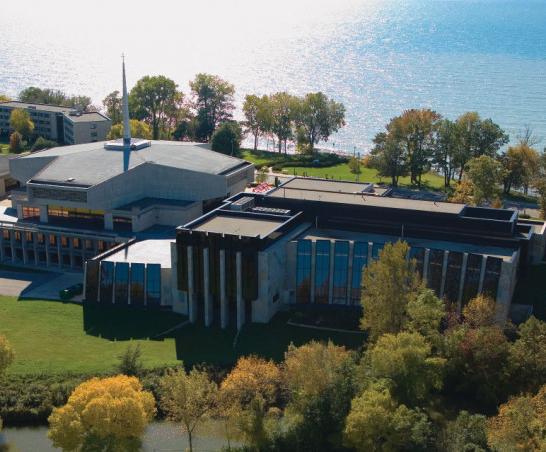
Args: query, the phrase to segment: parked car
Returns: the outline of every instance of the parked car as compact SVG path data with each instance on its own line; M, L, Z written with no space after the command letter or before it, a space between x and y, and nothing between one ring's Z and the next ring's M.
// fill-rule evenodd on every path
M60 291L59 294L60 299L64 301L70 300L77 295L81 295L83 292L83 286L82 282L77 284L73 285Z

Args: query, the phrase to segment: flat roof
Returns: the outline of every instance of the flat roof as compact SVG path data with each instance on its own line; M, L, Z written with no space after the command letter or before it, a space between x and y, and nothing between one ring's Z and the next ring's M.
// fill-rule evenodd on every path
M339 193L326 191L319 191L296 189L287 189L281 187L266 194L266 196L278 198L283 198L295 200L317 201L384 208L415 210L426 212L430 212L456 214L460 214L465 207L463 204L418 200L373 196L362 194Z
M508 261L512 259L514 253L514 249L499 247L477 245L469 243L435 240L407 237L402 238L397 236L383 234L365 233L360 233L351 231L311 228L300 235L295 239L322 240L343 240L361 242L386 243L391 242L395 242L401 239L405 241L412 247L420 247L434 249L439 249L462 252L498 257Z
M232 235L236 236L255 237L259 236L261 238L268 235L284 223L284 219L275 220L269 219L264 219L253 217L216 215L191 229L195 231Z
M110 179L123 173L125 167L129 171L143 164L151 164L215 175L225 174L251 164L243 160L212 151L209 146L205 144L170 141L152 141L149 147L131 151L127 157L123 151L105 149L104 142L98 142L58 147L36 152L19 158L26 160L33 159L44 159L44 166L31 178L34 183L62 183L68 185L92 186Z
M108 121L110 121L110 119L104 115L99 112L84 112L79 115L71 115L67 114L66 117L73 122L77 123L84 122Z
M318 191L323 192L356 193L360 193L373 187L373 184L369 183L364 183L344 181L339 181L311 178L302 178L296 177L282 184L281 188Z
M111 255L104 258L105 261L118 262L140 263L147 264L159 264L164 268L171 268L171 244L176 240L168 239L150 239L133 243Z
M133 207L140 210L153 206L178 207L187 207L187 206L195 203L195 201L169 199L159 198L147 197L142 199L135 201L113 209L114 210L132 211Z
M29 103L17 101L8 101L4 102L0 102L0 107L21 108L29 108L34 109L39 111L58 112L68 112L75 109L74 108L65 106L54 105L35 103Z

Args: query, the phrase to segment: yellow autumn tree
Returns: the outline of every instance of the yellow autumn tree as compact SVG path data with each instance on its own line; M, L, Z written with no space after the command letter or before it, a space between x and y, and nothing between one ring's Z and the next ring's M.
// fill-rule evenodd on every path
M510 451L546 451L546 385L544 385L534 397L528 396L515 397L506 403L500 406L498 415L489 419L487 423L487 437L489 446L494 450L499 452Z
M14 353L12 347L4 335L0 335L0 376L13 361L14 357Z
M53 445L66 451L73 451L83 449L91 445L97 450L112 451L128 451L137 449L145 429L154 416L155 412L155 402L152 394L143 390L142 385L136 377L118 376L103 378L93 378L79 385L70 396L66 405L54 409L48 420L50 425L48 436L53 441Z
M274 363L255 356L241 357L236 365L223 381L220 388L220 413L224 423L226 438L229 442L232 437L240 437L251 447L259 450L267 437L267 423L275 419L275 411L272 407L279 395L281 383L281 373L279 367Z

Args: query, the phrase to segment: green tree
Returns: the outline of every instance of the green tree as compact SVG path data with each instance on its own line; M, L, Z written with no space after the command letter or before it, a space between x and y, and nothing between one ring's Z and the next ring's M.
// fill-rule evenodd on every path
M129 345L123 353L119 357L119 362L117 368L120 374L123 374L129 376L140 376L144 368L142 360L142 352L138 343L136 346Z
M351 173L354 174L361 174L361 165L360 160L356 157L351 157L348 164Z
M440 326L442 321L446 315L446 310L444 302L437 297L432 289L423 288L415 298L409 300L407 307L408 323L406 327L409 331L419 333L428 340L431 345L436 346L440 343Z
M460 145L460 141L459 130L455 122L448 119L441 119L436 126L436 138L433 145L433 163L439 167L444 178L444 184L445 188L449 188L452 180L457 169L456 164L456 158Z
M253 134L254 142L253 148L256 152L258 145L258 141L261 134L267 133L270 127L269 122L269 108L267 96L246 95L243 107L243 112L245 116L245 120L243 123L247 133Z
M295 119L296 125L304 131L310 152L314 153L314 146L320 141L327 141L332 133L336 132L345 125L345 108L343 104L334 101L321 92L309 93L295 103Z
M461 181L457 182L457 184L453 193L449 199L449 202L456 203L468 204L469 205L473 204L474 187L471 181L464 177Z
M193 100L193 107L195 110L198 124L196 132L198 138L209 141L213 134L219 124L231 120L233 111L235 109L234 98L235 89L233 85L219 77L214 75L203 73L199 73L190 84Z
M371 166L377 170L380 177L390 177L392 187L398 187L399 178L408 175L408 159L404 147L389 133L381 132L374 137L374 147L371 152Z
M486 201L491 202L499 195L499 186L503 177L503 172L501 164L495 159L486 155L474 158L468 161L467 166L467 175L473 186L474 190L473 198L476 205L479 205Z
M164 376L161 381L161 397L160 399L161 407L165 412L170 420L181 424L188 436L189 450L193 452L193 438L196 427L214 412L218 400L216 384L211 380L206 372L195 369L193 369L188 373L182 369L175 371L171 371Z
M40 136L36 140L33 144L31 150L34 151L52 148L58 146L58 143L54 141L46 139Z
M15 356L14 352L10 344L5 336L0 335L0 377L13 361Z
M9 148L11 152L16 153L20 152L22 150L23 146L23 142L21 134L19 132L15 131L10 135L10 139Z
M106 111L107 116L111 119L113 126L122 122L122 97L119 91L116 90L109 94L104 98L102 102L104 107Z
M461 180L468 162L473 158L480 157L484 155L494 158L501 147L509 141L508 135L496 124L490 119L482 120L477 112L467 112L459 117L456 121L457 131L459 139L459 144L454 160L455 165L459 168L459 175L458 179Z
M225 154L234 156L239 154L242 137L242 131L240 125L235 121L229 121L221 124L214 132L212 136L211 143L212 150Z
M148 139L152 139L152 132L150 126L145 122L134 119L130 119L130 127L131 137L136 138ZM123 123L117 123L112 126L108 134L108 139L117 139L123 137L124 129Z
M546 323L532 316L527 321L518 326L518 338L510 347L510 362L514 367L512 382L517 385L520 391L531 392L537 391L539 387L546 382Z
M508 194L512 188L523 188L526 194L530 185L538 173L540 165L540 154L534 149L525 144L518 144L517 146L509 147L508 150L501 155L500 160L504 170L503 179L504 193Z
M487 420L486 416L478 414L471 414L463 409L458 415L456 419L448 424L445 433L443 443L441 447L448 452L486 452L488 449L486 431L486 424Z
M145 76L139 80L131 90L129 96L129 103L132 115L136 119L143 120L151 126L152 130L152 138L155 140L160 139L160 132L168 132L173 127L178 117L183 97L182 93L178 91L176 83L172 80L164 76Z
M32 103L57 105L62 106L76 108L80 109L82 111L89 111L94 108L91 104L91 98L88 96L77 95L79 96L69 96L60 90L44 89L36 87L28 87L21 91L18 97L21 102Z
M23 138L28 139L30 138L34 130L34 124L30 117L28 111L21 109L13 109L10 115L10 127L20 134Z
M397 334L383 334L366 354L365 361L370 377L376 380L387 380L392 387L392 392L401 402L413 406L420 402L426 401L431 392L441 390L443 383L443 368L446 361L442 358L432 356L431 346L420 333L401 332Z
M377 451L391 452L401 450L423 450L429 444L432 432L432 427L427 415L418 410L413 410L403 405L398 405L386 388L373 388L365 391L352 401L351 409L346 421L346 425L344 433L346 444L350 447L362 452Z
M270 126L270 131L277 139L278 151L282 153L282 148L283 142L286 150L286 143L292 136L294 117L295 119L298 99L286 92L279 92L269 96L269 111L271 121Z
M406 310L409 302L417 296L422 284L420 276L416 269L416 261L407 259L409 248L407 243L399 241L395 243L387 243L379 254L379 259L370 263L364 270L362 280L362 295L361 302L364 313L361 322L361 328L369 331L369 339L373 342L385 333L396 333L402 330L407 320Z

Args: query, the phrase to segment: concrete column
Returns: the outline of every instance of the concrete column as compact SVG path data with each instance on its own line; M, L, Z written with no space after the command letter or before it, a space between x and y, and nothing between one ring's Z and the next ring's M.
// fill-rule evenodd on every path
M311 265L310 288L310 303L314 304L315 302L315 287L316 265L316 241L314 240L310 243L312 243L311 254Z
M448 262L449 252L448 250L445 250L444 253L442 269L442 275L440 293L440 298L443 298L444 294L445 288L446 279Z
M333 287L334 283L333 279L334 275L334 262L335 244L335 240L330 241L330 250L329 273L329 285L328 300L329 304L333 304Z
M48 267L50 266L50 262L49 243L49 234L44 234L44 248L46 255L46 267Z
M70 267L73 268L74 268L75 265L74 260L74 252L73 241L73 237L67 237L68 241L68 245L70 260Z
M516 275L519 257L519 256L511 261L503 260L500 273L499 278L496 302L496 318L500 323L505 322L509 314L512 298L516 283Z
M15 241L15 232L16 231L12 230L10 232L10 243L12 254L12 262L15 262L16 258Z
M44 223L48 223L48 213L47 206L40 206L39 208L40 222Z
M239 250L236 254L236 272L237 292L236 290L237 298L237 329L240 330L245 322L245 304L243 299L242 276L242 254Z
M5 179L3 176L1 179L0 177L0 197L1 197L5 196L6 192L6 188Z
M87 283L86 279L87 269L87 264L85 261L83 264L83 293L82 291L83 296L83 300L86 301L86 295ZM129 291L130 293L130 290Z
M430 249L426 247L425 252L424 258L423 273L423 281L428 284L429 263L430 259Z
M112 298L112 304L116 304L115 297L116 292L115 288L116 274L117 266L115 262L114 263L112 286L112 295L111 300Z
M113 215L112 213L106 213L105 211L104 218L104 229L107 230L114 230L114 226Z
M219 256L220 262L219 261L220 281L220 320L221 328L227 328L229 321L228 304L226 294L226 280L225 257L225 250L221 249L219 252Z
M479 281L478 294L481 294L483 290L483 286L484 282L486 267L487 256L483 255L482 254L482 259L480 271L480 277Z
M349 305L351 304L352 280L353 267L354 251L354 246L355 242L350 240L349 244L348 267L347 290L347 295L346 304Z
M213 321L213 305L211 297L209 281L210 280L209 269L209 249L204 247L203 252L203 262L204 296L204 318L205 326L211 326Z
M188 245L187 249L188 275L188 313L189 319L191 323L195 323L197 320L197 309L194 292L193 281L193 247Z
M57 244L58 262L58 267L61 268L62 266L62 262L61 243L61 236L59 235L57 235Z
M462 313L462 300L465 282L465 278L467 266L468 258L468 253L464 253L463 258L461 269L461 273L458 298L457 304L458 302L458 313Z
M39 265L38 246L38 233L33 233L33 243L34 257L35 265L37 266Z
M28 262L26 250L27 246L26 237L26 233L27 232L23 231L21 233L21 244L23 259L23 264L25 264L25 266Z
M23 206L21 204L17 204L16 208L17 214L18 219L23 219Z

